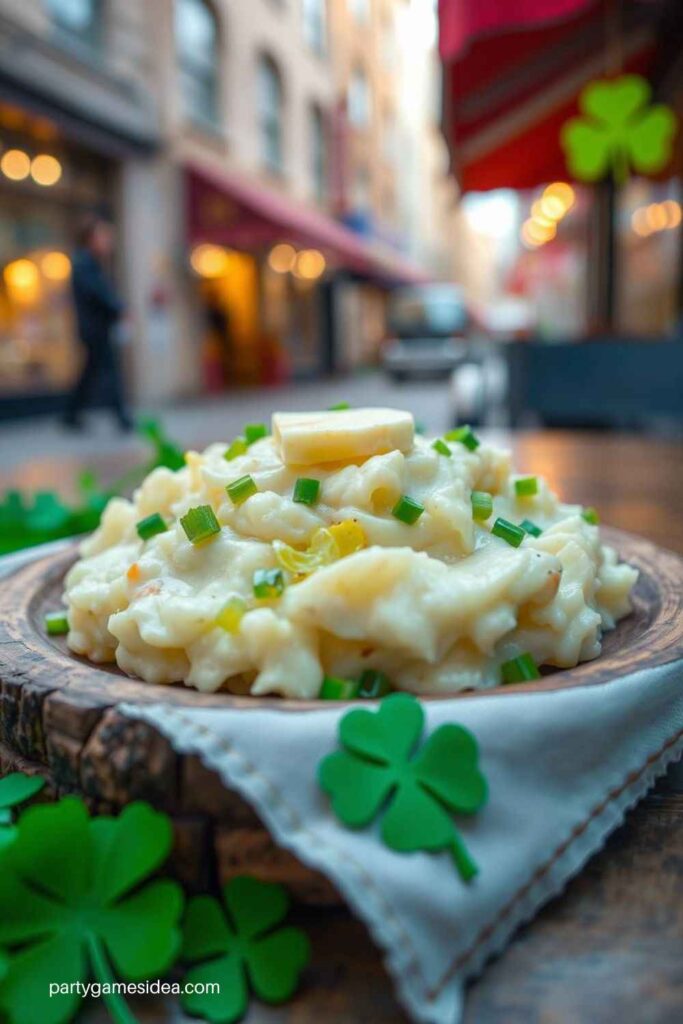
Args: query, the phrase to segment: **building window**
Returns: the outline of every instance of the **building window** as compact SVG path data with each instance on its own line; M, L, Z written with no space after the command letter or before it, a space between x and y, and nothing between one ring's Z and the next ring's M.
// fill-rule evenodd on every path
M46 0L46 5L48 12L56 26L70 35L93 46L99 41L101 22L101 0Z
M323 55L326 50L326 0L303 0L303 20L304 36L307 43L316 53Z
M370 19L370 0L350 0L350 5L353 17L358 24L367 24Z
M370 119L370 99L368 81L365 72L360 68L356 68L351 75L348 92L348 114L350 122L357 127L366 127Z
M218 26L213 7L205 0L176 0L175 13L176 44L179 63L181 93L184 113L191 121L216 127L218 121L219 64L218 53Z
M321 203L325 201L327 190L327 146L326 125L324 113L316 104L311 107L311 169L314 195L317 201Z
M283 167L282 112L283 102L281 76L276 65L271 57L265 55L260 58L258 70L258 91L259 119L263 161L269 169L279 173Z

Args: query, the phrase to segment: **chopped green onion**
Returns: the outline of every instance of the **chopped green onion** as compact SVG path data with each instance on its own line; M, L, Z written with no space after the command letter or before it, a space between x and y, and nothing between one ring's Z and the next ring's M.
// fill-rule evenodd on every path
M351 408L350 404L346 401L342 401L328 407L328 411L342 411L347 410Z
M489 493L480 491L471 491L471 502L473 519L477 521L484 521L490 517L493 509L493 502L492 497Z
M448 445L440 438L433 442L431 447L438 453L445 456L450 457L452 456L452 452Z
M524 529L509 521L500 517L496 519L491 531L493 535L497 536L504 540L513 547L519 547L526 535Z
M501 665L501 673L503 682L507 684L517 683L540 678L540 673L532 656L528 652L520 655L506 662Z
M600 521L598 511L593 507L588 507L583 510L581 514L583 519L588 523L592 525L598 525Z
M538 480L536 476L518 477L514 482L515 493L517 497L530 497L536 495L538 492Z
M233 634L238 633L241 621L247 609L247 605L243 598L236 596L231 596L215 618L215 625L227 632Z
M239 478L226 486L226 491L235 506L240 505L250 497L257 492L258 488L251 475L247 474Z
M320 490L320 481L316 479L301 477L296 480L293 493L293 501L297 503L302 503L308 505L315 505L318 499Z
M362 673L360 680L358 695L362 698L371 699L385 696L392 691L392 687L387 676L383 672L374 670L367 670Z
M396 503L392 510L392 515L406 524L411 525L415 523L424 512L424 507L421 503L406 495L402 495Z
M532 521L524 518L519 525L526 533L534 537L540 537L543 531Z
M251 445L258 440L268 436L268 430L266 425L262 423L257 424L247 424L244 429L244 437L247 445Z
M137 522L136 529L139 536L142 540L147 540L156 535L167 531L168 528L162 516L158 513L154 513Z
M358 681L342 679L337 677L325 676L319 694L319 699L324 700L349 700L358 696L360 685Z
M46 613L44 620L45 628L48 635L64 635L68 633L69 627L67 615L65 611Z
M449 431L444 436L447 441L456 441L461 443L469 450L473 452L479 447L480 441L474 434L469 426L463 426Z
M423 435L426 433L426 426L422 421L416 420L414 424L414 430L416 434Z
M260 599L270 599L278 597L282 594L285 586L283 574L281 569L277 568L275 569L259 569L254 572L253 577L253 590L254 596Z
M225 461L231 461L236 458L243 455L247 452L248 446L246 439L242 435L233 440L224 454Z
M209 504L191 508L179 521L189 541L196 545L208 540L220 532L220 526L213 510Z

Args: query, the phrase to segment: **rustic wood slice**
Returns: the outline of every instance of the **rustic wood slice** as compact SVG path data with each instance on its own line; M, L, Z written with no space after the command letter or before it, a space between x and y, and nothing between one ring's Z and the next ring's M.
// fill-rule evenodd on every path
M201 694L183 686L157 686L128 678L113 666L96 666L70 653L62 638L46 637L43 624L44 612L59 608L64 575L77 556L75 546L25 566L3 583L0 595L0 774L18 767L46 775L49 781L48 796L79 792L98 811L114 812L132 799L144 799L173 816L176 832L174 870L188 888L200 890L217 877L222 881L244 871L288 884L300 898L317 903L336 902L338 897L327 881L298 862L291 854L276 847L250 807L193 756L177 754L165 738L148 725L122 716L115 707L120 703L169 702L187 707L277 708L283 711L314 710L321 702ZM488 694L554 689L610 682L631 671L683 659L683 559L648 542L614 530L604 530L605 537L640 574L632 614L605 636L601 658L571 670L551 672L536 682L484 691ZM460 700L472 694L453 695Z

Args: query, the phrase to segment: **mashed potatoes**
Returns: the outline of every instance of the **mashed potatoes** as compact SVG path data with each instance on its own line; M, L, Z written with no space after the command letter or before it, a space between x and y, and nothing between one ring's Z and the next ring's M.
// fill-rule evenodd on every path
M523 486L511 473L508 454L471 437L434 442L414 434L411 417L390 409L274 417L274 435L231 445L213 444L202 454L189 452L179 473L159 468L149 475L131 501L111 499L96 533L82 544L81 557L66 578L70 649L97 662L116 661L124 671L153 683L182 682L203 691L227 690L308 698L318 695L325 675L356 680L368 668L385 673L395 688L434 693L498 685L503 664L529 653L536 664L569 667L600 655L602 632L627 613L637 573L600 544L598 527L585 520L580 507L561 504L540 477ZM193 542L187 511L201 507L214 533L200 543ZM139 521L156 514L157 533L144 541L138 534ZM493 511L485 518L473 518L472 491L482 495L484 517L490 494ZM523 520L532 533L516 529Z

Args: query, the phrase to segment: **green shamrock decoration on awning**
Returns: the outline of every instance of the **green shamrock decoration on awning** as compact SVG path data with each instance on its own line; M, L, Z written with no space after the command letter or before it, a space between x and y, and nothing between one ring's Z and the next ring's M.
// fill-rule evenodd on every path
M268 1003L280 1003L290 998L298 986L300 974L309 961L310 947L306 934L296 927L275 928L286 916L289 906L288 894L280 885L264 883L250 877L240 876L230 881L223 890L224 907L211 896L199 896L189 902L184 923L183 957L190 962L204 961L188 971L184 983L219 983L220 992L184 993L180 999L184 1009L216 1024L230 1024L243 1016L248 1006L248 983L259 998Z
M591 182L602 180L610 173L620 185L627 179L630 168L641 174L655 174L663 170L670 160L678 121L672 109L663 104L649 104L652 91L647 79L635 74L626 74L617 78L592 81L582 90L578 103L582 116L567 120L561 131L561 143L566 155L568 169L576 180Z
M115 981L111 965L122 978L133 981L159 977L173 964L181 943L179 923L183 905L182 889L169 879L141 883L164 862L170 850L172 838L169 819L142 802L128 805L118 818L98 817L90 819L83 801L69 796L58 803L34 806L20 816L13 840L0 852L0 945L8 956L7 970L0 982L0 1007L10 1024L64 1024L75 1016L82 998L78 991L49 996L49 982L74 983L92 978L106 986ZM131 1024L134 1019L120 993L102 994L112 1019L118 1024Z
M476 740L466 728L455 724L440 725L413 757L422 733L425 715L421 705L411 694L393 694L384 699L376 712L360 709L351 710L339 722L339 738L343 749L324 758L319 767L319 783L330 797L335 814L348 827L358 829L368 826L387 804L380 831L383 842L396 852L407 853L422 850L430 852L449 850L463 879L470 880L478 871L453 822L451 813L471 815L483 806L487 797L487 784L478 767L478 750Z
M46 785L43 777L36 775L31 776L20 772L14 772L0 779L0 826L5 826L11 824L13 808L29 799L40 791ZM0 836L0 845L2 840Z

